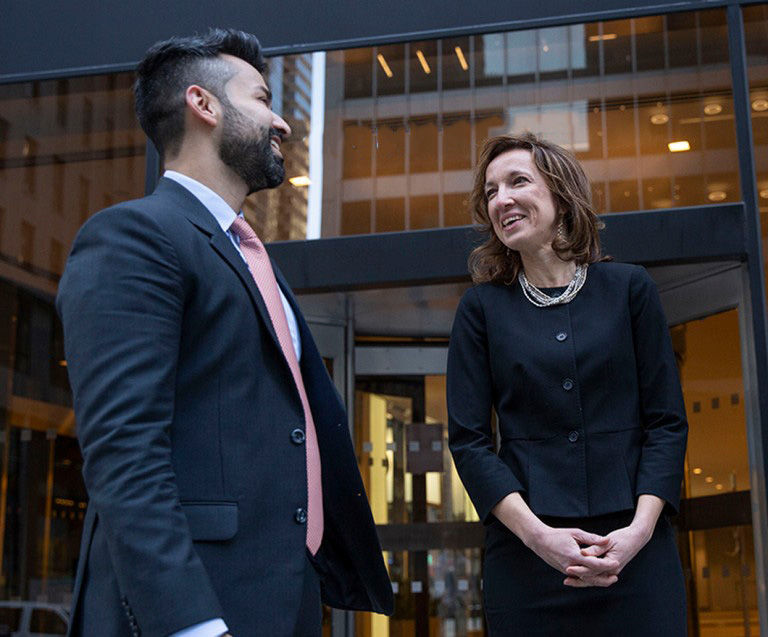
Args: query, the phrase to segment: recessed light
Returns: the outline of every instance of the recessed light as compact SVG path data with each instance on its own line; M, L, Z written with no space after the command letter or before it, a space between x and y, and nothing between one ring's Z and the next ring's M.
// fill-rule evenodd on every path
M696 475L700 475L701 474L703 470L701 468L697 467L692 470L692 473Z
M705 482L710 483L712 483L714 480L712 476L708 476L705 478Z
M293 185L297 187L301 187L310 186L311 182L308 176L297 176L289 178L289 182Z
M753 110L760 112L768 110L768 99L764 98L758 98L752 101L752 106Z
M720 483L719 483L715 485L716 490L721 490L723 489L723 485Z
M661 125L666 124L669 120L669 116L664 113L657 113L652 115L650 119L651 123L655 125Z
M723 109L722 105L718 103L709 103L704 106L704 113L707 115L717 115L721 113Z
M760 190L759 195L761 198L768 199L768 188Z
M670 152L682 152L689 151L691 147L689 142L685 140L681 140L679 141L669 142L668 145Z
M716 190L708 193L707 197L710 201L715 202L724 201L727 197L727 192L720 190Z

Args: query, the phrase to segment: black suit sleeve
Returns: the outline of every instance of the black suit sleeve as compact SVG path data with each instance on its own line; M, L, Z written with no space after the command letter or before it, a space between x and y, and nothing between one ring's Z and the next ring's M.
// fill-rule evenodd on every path
M645 435L637 476L635 495L648 494L656 495L666 501L666 512L672 514L678 512L683 476L688 427L675 357L667 325L656 286L644 268L639 267L633 272L630 288L630 305L632 316L634 345L637 367L641 414Z
M498 502L511 492L525 491L520 481L494 451L491 424L491 415L493 400L493 388L485 316L476 288L471 288L462 298L457 311L450 340L447 373L447 401L449 425L449 445L459 474L481 519L486 525L492 520L491 511Z
M166 635L207 619L223 615L219 602L193 544L187 520L181 509L171 458L170 426L173 420L176 370L184 305L183 279L173 247L153 218L125 205L101 212L86 224L76 239L61 285L57 304L64 326L66 355L75 402L78 435L84 458L83 472L90 499L105 534L119 586L146 637Z

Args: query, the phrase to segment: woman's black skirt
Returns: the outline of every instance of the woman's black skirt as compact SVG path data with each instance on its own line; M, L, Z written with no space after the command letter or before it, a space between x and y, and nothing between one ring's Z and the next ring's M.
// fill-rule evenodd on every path
M662 515L650 541L621 572L617 583L607 588L574 588L563 585L565 575L549 566L496 520L488 527L483 582L485 612L491 637L533 637L537 636L576 637L685 637L687 633L685 586L673 530L666 518ZM631 522L634 513L630 511L592 518L541 518L547 525L559 527L576 527L591 532L604 535Z

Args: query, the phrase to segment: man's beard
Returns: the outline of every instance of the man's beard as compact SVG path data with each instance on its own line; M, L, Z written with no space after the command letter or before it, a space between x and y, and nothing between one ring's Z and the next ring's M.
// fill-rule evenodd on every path
M260 190L279 186L285 178L284 160L275 154L271 145L271 136L283 139L283 133L273 128L260 127L254 131L254 125L230 103L224 105L223 128L219 151L220 159L244 181L248 188L248 195Z

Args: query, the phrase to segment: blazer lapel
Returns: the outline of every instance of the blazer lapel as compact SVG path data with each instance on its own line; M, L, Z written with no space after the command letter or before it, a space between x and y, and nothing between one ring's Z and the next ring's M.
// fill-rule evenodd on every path
M247 290L255 306L277 347L282 350L266 305L251 273L247 265L236 249L227 235L226 235L217 224L217 231L210 238L210 243L213 248L230 266L236 273Z
M248 292L255 307L277 347L281 348L265 303L251 274L245 262L226 234L221 228L214 217L194 195L181 185L167 178L161 178L156 189L153 194L170 198L183 212L186 217L196 228L209 237L211 247L225 260L240 279Z

